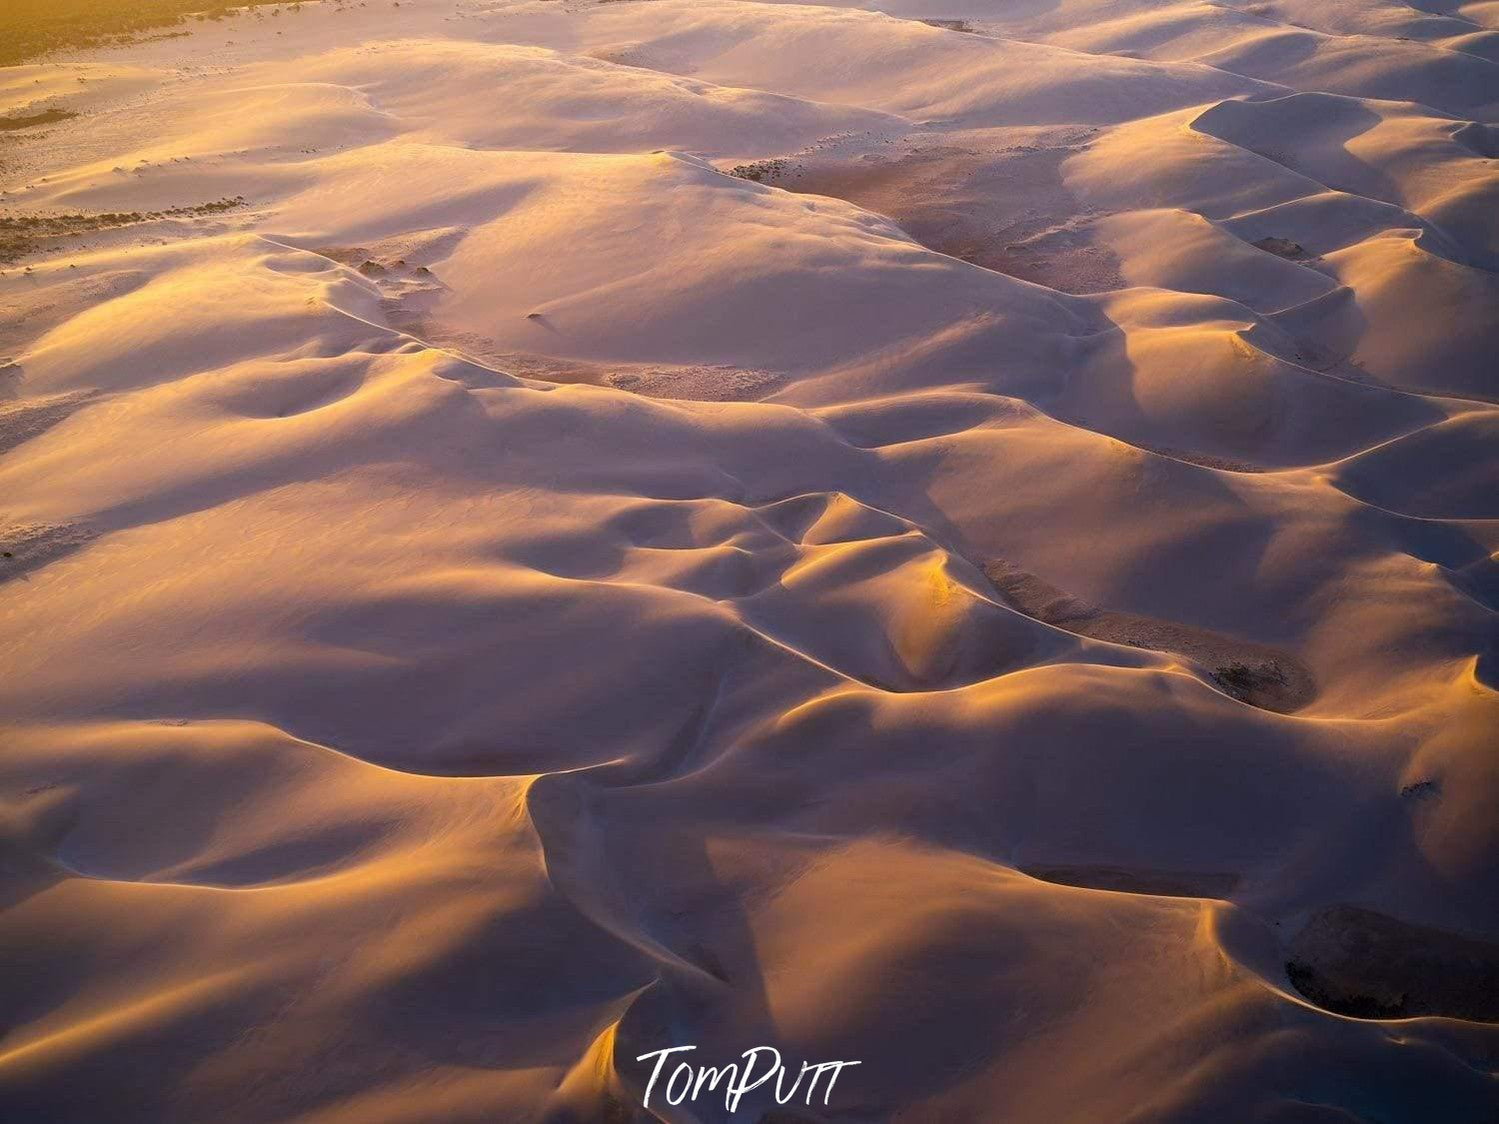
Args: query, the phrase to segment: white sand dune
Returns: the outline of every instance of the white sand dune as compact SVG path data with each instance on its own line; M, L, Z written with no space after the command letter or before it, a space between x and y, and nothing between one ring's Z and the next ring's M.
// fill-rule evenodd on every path
M894 0L874 6L707 0L334 0L187 24L189 33L0 69L0 116L67 107L78 116L0 134L0 214L23 241L0 286L0 1120L335 1124L465 1122L1491 1121L1499 1112L1499 364L1499 8L1492 3ZM639 1054L690 1043L700 1065L773 1044L791 1060L858 1059L829 1098L778 1106L766 1085L729 1114L721 1093L669 1106Z

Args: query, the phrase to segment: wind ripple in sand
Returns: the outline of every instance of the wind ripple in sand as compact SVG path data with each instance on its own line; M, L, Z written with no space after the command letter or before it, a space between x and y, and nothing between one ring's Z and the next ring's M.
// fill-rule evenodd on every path
M0 1118L358 1124L645 1121L645 1051L691 1042L707 1064L771 1043L792 1059L859 1058L827 1106L748 1100L736 1120L961 1121L1488 1120L1498 1111L1491 984L1499 902L1495 682L1496 122L1499 19L1481 3L1432 12L1369 2L931 4L403 2L299 5L190 22L185 35L0 71L0 115L76 112L7 138L2 188L11 231L70 214L83 234L44 245L0 274L0 580L0 889ZM726 1121L721 1099L698 1098L693 1120Z

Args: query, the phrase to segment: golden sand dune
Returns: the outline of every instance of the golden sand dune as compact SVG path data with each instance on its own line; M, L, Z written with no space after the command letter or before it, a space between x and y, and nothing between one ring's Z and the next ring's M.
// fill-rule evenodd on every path
M187 22L168 36L0 68L0 1120L264 1124L1317 1121L1482 1122L1499 1114L1499 814L1499 167L1499 8L1482 1L899 0L826 6L741 0L328 0ZM740 1065L759 1046L788 1062L858 1061L811 1094L670 1085L676 1066ZM653 1075L651 1052L693 1046Z

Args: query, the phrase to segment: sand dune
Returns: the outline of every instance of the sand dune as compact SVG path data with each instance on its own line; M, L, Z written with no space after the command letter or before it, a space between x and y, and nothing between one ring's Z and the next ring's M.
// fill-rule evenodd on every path
M179 34L0 68L0 379L0 1117L8 1121L456 1122L1483 1121L1494 1119L1499 898L1499 458L1499 10L1493 3L897 0L877 5L719 0L329 0L186 23ZM640 1054L686 1044L704 1066L771 1044L790 1060L858 1059L829 1097L666 1100Z

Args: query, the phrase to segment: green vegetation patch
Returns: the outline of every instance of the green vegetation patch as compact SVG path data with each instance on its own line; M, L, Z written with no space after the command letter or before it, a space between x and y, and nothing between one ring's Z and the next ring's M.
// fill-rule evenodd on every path
M187 18L222 19L235 14L235 8L274 4L280 0L243 0L233 8L200 0L0 0L0 66L18 65L52 50L107 45L124 41L140 33L174 25Z

